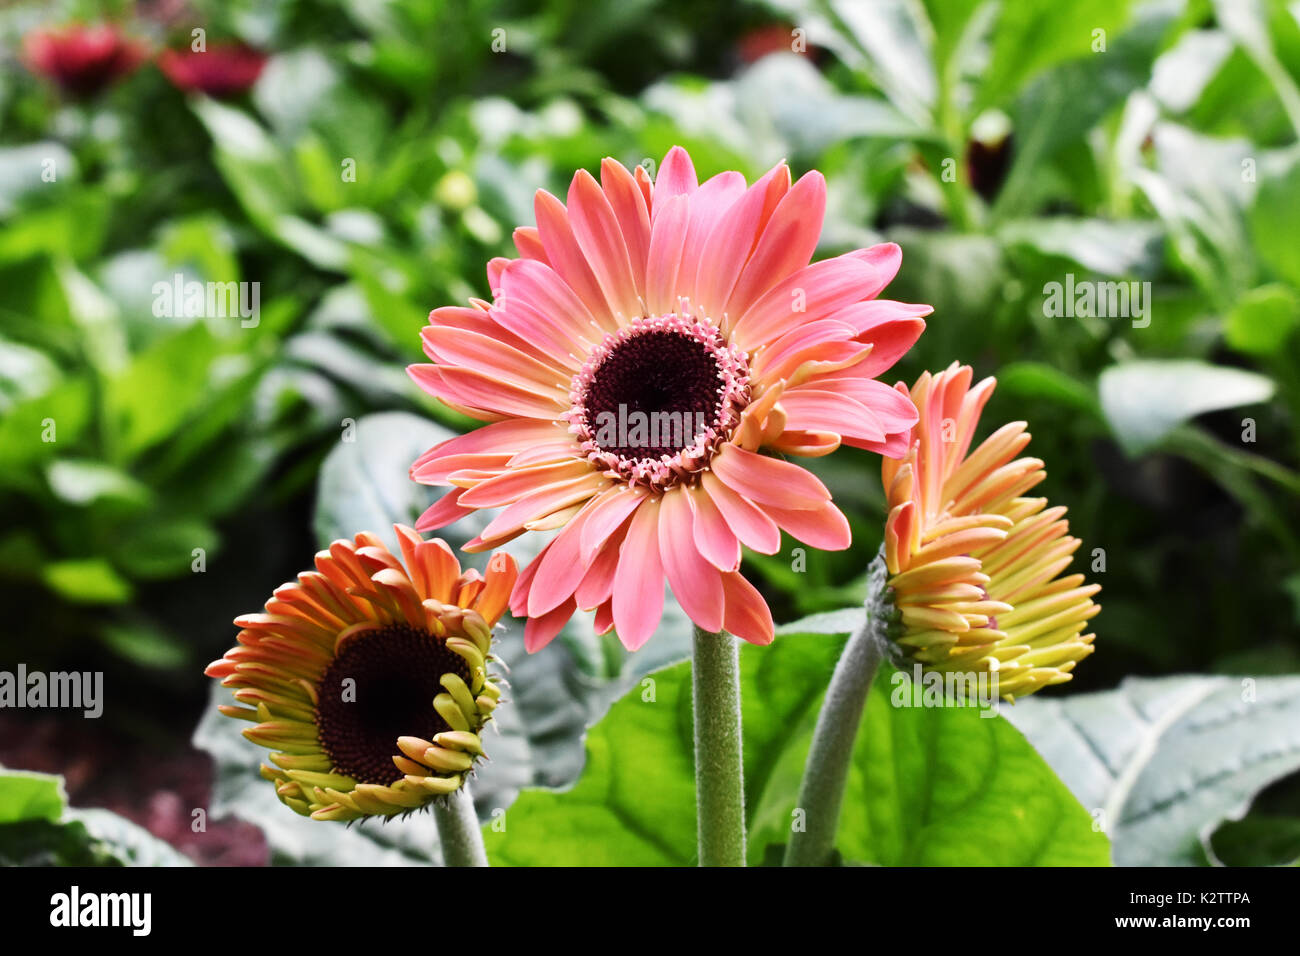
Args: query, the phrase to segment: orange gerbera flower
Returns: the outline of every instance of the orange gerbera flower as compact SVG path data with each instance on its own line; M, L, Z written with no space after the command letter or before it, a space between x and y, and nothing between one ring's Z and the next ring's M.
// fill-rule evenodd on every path
M239 644L205 670L233 690L238 706L221 706L223 714L254 723L243 735L275 751L261 770L287 806L316 820L346 820L407 812L458 789L483 751L479 735L501 696L489 673L491 629L504 612L518 573L512 557L503 553L492 556L485 576L473 569L463 573L452 550L442 540L424 540L411 528L396 526L403 557L394 556L376 535L363 531L352 541L338 540L316 555L315 569L278 588L262 613L238 617Z
M1092 653L1094 634L1082 634L1087 622L1101 609L1091 599L1101 586L1085 583L1082 573L1060 577L1081 541L1069 535L1064 507L1047 508L1047 499L1023 496L1046 476L1041 459L1016 457L1031 440L1023 421L1004 425L968 454L983 406L997 383L990 377L971 387L972 369L955 363L939 375L922 374L911 391L900 383L897 389L914 402L920 414L905 458L884 461L882 474L890 508L885 537L885 557L904 632L896 639L901 657L938 672L996 672L998 693L1009 700L1070 679L1075 663Z

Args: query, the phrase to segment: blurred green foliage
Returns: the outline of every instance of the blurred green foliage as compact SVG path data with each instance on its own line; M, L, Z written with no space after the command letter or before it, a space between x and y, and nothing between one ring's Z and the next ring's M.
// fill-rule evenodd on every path
M229 644L232 616L257 607L314 552L310 518L316 469L350 423L375 410L408 410L459 428L467 423L424 397L404 376L430 308L489 294L483 264L511 252L511 228L531 222L535 187L562 194L573 171L611 155L628 165L658 160L673 143L687 146L704 176L732 167L753 178L779 159L826 173L831 197L820 255L890 238L904 247L903 269L888 295L935 305L927 333L895 372L906 380L959 359L1000 380L986 420L1027 419L1050 475L1043 492L1070 509L1082 567L1104 585L1097 652L1078 673L1078 690L1113 686L1123 675L1210 672L1280 673L1300 669L1300 342L1300 252L1293 226L1300 203L1300 22L1282 0L1016 0L771 0L740 3L435 0L250 0L158 3L15 3L0 18L0 595L8 612L0 659L119 669L144 702L109 716L142 729L202 706L200 665ZM20 40L33 27L107 16L156 46L184 46L197 26L214 38L237 37L273 55L252 92L225 102L179 93L149 64L90 101L71 99L18 65ZM811 555L800 574L784 556L748 558L780 621L854 603L883 518L876 460L848 449L816 464L854 525L852 553ZM259 283L260 321L156 316L154 285L183 280ZM1145 316L1050 315L1048 287L1070 281L1150 283Z

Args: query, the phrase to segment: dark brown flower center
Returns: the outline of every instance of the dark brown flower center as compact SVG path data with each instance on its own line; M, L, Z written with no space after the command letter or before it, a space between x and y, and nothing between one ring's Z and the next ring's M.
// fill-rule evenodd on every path
M718 329L707 321L677 314L638 318L597 345L572 383L570 398L572 406L567 416L588 457L601 468L635 484L645 484L660 490L693 475L705 466L718 444L728 438L750 396L746 355L728 343Z
M612 429L613 444L606 444L597 440L603 450L625 458L652 458L679 452L716 418L720 396L720 373L716 359L701 342L673 331L649 331L620 343L594 372L586 394L587 417L599 437L601 423L622 423L625 427ZM645 421L644 439L634 437L642 431L635 426ZM649 428L654 423L671 427Z
M317 724L320 744L333 762L334 770L362 783L391 784L403 775L393 763L398 737L408 735L431 740L434 735L451 729L432 706L433 698L443 691L439 680L445 673L454 673L470 683L469 665L431 633L406 625L391 625L359 635L346 643L326 669L318 685Z

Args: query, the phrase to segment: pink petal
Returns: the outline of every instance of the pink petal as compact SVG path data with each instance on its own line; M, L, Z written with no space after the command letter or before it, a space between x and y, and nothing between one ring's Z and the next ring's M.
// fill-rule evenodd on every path
M549 541L540 551L535 559L523 568L517 578L510 597L510 607L512 614L518 617L527 617L526 611L529 593L541 560L546 553L550 546Z
M512 237L519 254L525 259L538 261L549 265L538 230L534 227L517 227L514 232Z
M696 279L706 246L707 240L729 211L744 195L746 186L744 176L733 170L716 175L705 182L690 197L690 212L682 254L683 266L678 276L679 291L696 305L700 305L696 292ZM717 302L715 306L720 310L723 303Z
M787 377L805 360L804 355L822 345L852 342L855 331L849 324L834 318L809 322L791 329L762 350L751 366L754 375L766 381Z
M590 512L590 505L570 521L549 544L544 558L539 555L538 562L539 566L529 593L527 612L530 617L543 615L571 596L587 571L587 564L580 559L580 542L583 523Z
M680 605L693 622L705 630L715 632L722 629L724 598L721 582L721 572L701 556L694 541L693 514L687 493L684 489L674 489L665 494L660 505L659 535L660 557L669 584Z
M434 396L450 403L485 412L546 420L555 420L567 403L557 397L545 395L497 380L483 373L463 368L426 365L413 365L408 367L407 372L419 386Z
M625 535L625 528L620 528L609 538L603 544L593 556L585 575L576 590L574 595L579 607L586 609L595 608L608 602L613 592L614 581L618 566L621 545Z
M543 190L538 190L534 203L538 229L549 261L555 272L573 291L602 326L611 332L618 327L613 319L610 306L571 228L568 212L558 198Z
M530 617L525 624L525 648L528 653L534 653L546 646L556 637L572 616L577 607L571 597L562 604L542 617Z
M620 551L620 561L616 572L612 600L615 625L620 640L628 650L635 651L652 635L662 615L664 594L664 578L658 539L658 501L649 498L635 513L628 527L627 534Z
M752 352L799 326L829 317L836 311L863 298L863 290L870 285L873 274L869 265L849 254L811 264L788 276L772 287L740 315L730 303L727 310L733 321L733 337L742 348Z
M726 603L723 627L730 633L750 643L762 646L771 643L774 637L774 624L770 610L762 596L739 572L722 575Z
M490 305L485 308L445 307L433 310L429 315L430 326L441 326L473 332L496 339L535 358L544 359L545 355L529 342L498 324L497 318Z
M766 222L789 188L790 174L788 167L781 162L761 178L721 216L710 233L698 260L699 264L694 280L695 296L704 311L721 323L723 312L737 280L751 253Z
M808 264L815 249L822 227L826 198L825 180L820 173L813 171L804 175L783 197L766 225L750 258L739 278L725 309L734 320L739 317L770 288Z
M707 561L720 570L730 572L739 568L741 558L740 540L729 525L711 496L702 484L688 489L689 498L694 517L693 532L696 546Z
M417 531L425 531L434 530L445 526L472 512L474 509L460 507L458 501L464 489L454 489L443 496L423 513L417 521L416 526Z
M769 507L769 512L780 527L802 542L820 550L835 551L847 549L851 543L851 531L846 518L832 502L825 502L822 508L811 510L789 510Z
M614 625L612 605L613 605L612 599L605 602L596 608L593 623L594 632L600 635L606 634L613 629Z
M419 467L413 467L410 472L411 479L424 484L436 485L449 483L448 476L467 471L482 473L488 475L501 472L508 466L513 456L506 454L466 454L444 456Z
M886 434L895 434L910 430L918 420L917 410L909 398L880 381L854 374L829 376L809 383L807 387L847 396L869 409ZM795 389L795 394L803 389ZM942 416L935 421L943 421Z
M412 467L412 474L446 457L475 454L502 454L511 455L534 444L547 441L566 434L564 427L552 422L541 422L531 419L514 419L487 425L439 443L420 456Z
M651 314L664 314L674 312L678 306L677 278L680 269L689 211L688 198L677 196L666 201L660 200L660 213L653 221L647 270L647 308Z
M554 367L519 351L495 338L465 330L430 325L423 329L421 335L427 354L442 366L459 366L497 377L521 388L548 394L554 391L561 400L567 398L567 375Z
M558 464L548 463L521 468L513 468L501 474L482 481L461 496L461 503L463 507L488 508L503 506L541 488L555 483L583 477L592 473L591 464L583 458Z
M885 441L886 433L873 411L848 395L806 387L800 387L787 392L782 396L781 406L787 414L787 429L817 432L822 431L875 442Z
M638 187L642 193L647 210L653 209L654 186L648 171L643 165L637 165L633 170L633 175Z
M896 363L915 343L925 328L923 317L933 312L930 306L875 299L850 305L835 313L832 318L854 327L856 340L873 345L872 351L859 372L873 378L877 377Z
M612 308L627 320L639 314L639 301L626 245L614 211L597 181L585 170L579 170L572 180L568 196L568 206L571 226L575 237Z
M501 289L500 280L500 276L506 265L512 260L502 257L497 257L490 260L487 265L487 274L489 282L489 288L495 296L497 290Z
M727 444L715 455L711 463L713 473L730 488L756 503L788 508L816 508L831 498L829 493L819 479L806 470L794 464L745 450L735 445Z
M702 479L702 486L737 538L748 547L762 554L775 554L780 548L780 533L776 523L752 502L728 487L714 473L706 472Z
M589 562L593 553L621 528L628 517L647 497L646 493L620 483L601 495L595 503L582 531L580 557L585 562Z
M586 476L541 487L521 497L498 514L478 536L464 546L463 550L481 550L518 535L526 523L543 518L555 512L581 502L599 493L609 486L609 480L593 472Z
M901 265L902 251L897 244L891 242L878 244L864 249L856 250L848 254L869 264L872 268L875 279L862 298L873 298L889 284L896 275Z
M632 174L619 163L611 158L606 158L601 165L601 184L612 208L625 242L637 293L644 297L646 289L646 266L648 261L651 229L648 204L645 196Z
M694 167L688 153L682 147L674 146L669 150L660 166L654 185L654 200L651 207L652 222L657 219L664 205L672 198L679 195L688 196L698 188L698 181Z

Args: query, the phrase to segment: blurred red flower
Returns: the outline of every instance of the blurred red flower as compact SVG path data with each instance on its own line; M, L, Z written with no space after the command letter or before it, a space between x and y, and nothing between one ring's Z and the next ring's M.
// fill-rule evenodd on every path
M31 71L50 78L68 93L82 97L92 96L137 68L145 58L146 49L143 43L127 36L116 27L109 24L90 26L71 24L60 28L34 31L24 38L22 59Z
M268 59L267 55L243 43L233 42L212 45L203 51L169 49L162 52L157 60L160 69L176 87L186 92L199 92L218 98L228 98L244 93L252 87L259 77Z

